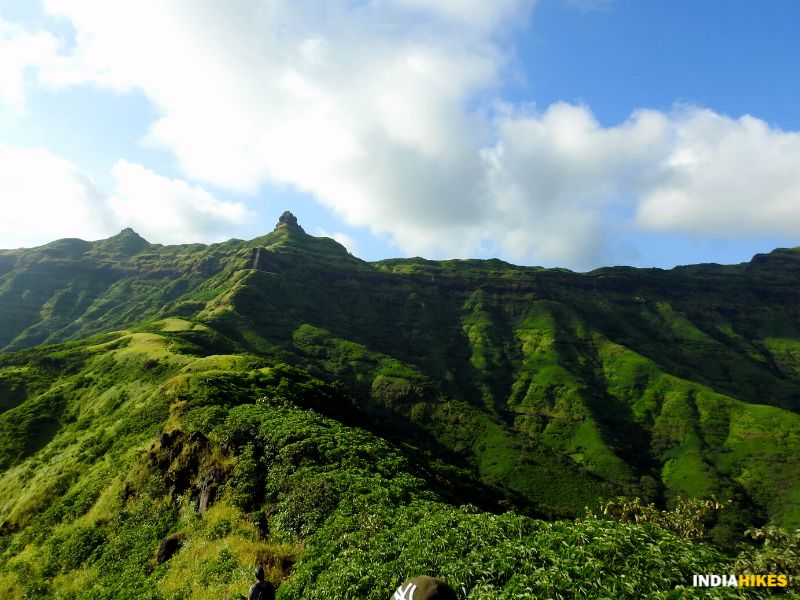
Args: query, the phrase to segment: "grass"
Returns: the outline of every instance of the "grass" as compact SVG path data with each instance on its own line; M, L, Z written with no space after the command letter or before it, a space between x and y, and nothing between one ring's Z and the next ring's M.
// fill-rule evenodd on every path
M741 266L660 270L604 269L587 274L511 266L500 261L357 260L332 241L283 228L250 242L165 247L147 244L128 233L105 244L67 240L39 249L4 254L0 280L0 345L10 351L46 341L79 340L0 355L0 595L88 597L113 597L112 567L118 566L130 597L214 597L244 593L253 562L264 559L284 598L386 597L400 576L425 570L445 574L475 598L587 595L633 597L632 589L668 594L691 569L727 568L730 562L710 546L697 548L660 529L603 523L543 522L533 517L574 518L613 495L641 495L671 507L683 493L731 501L708 535L731 549L745 528L770 523L793 527L800 524L798 381L794 251L780 252ZM180 551L161 566L154 557L163 538L183 535ZM208 477L221 479L211 511L198 512L200 491ZM428 537L436 553L415 551ZM176 430L180 447L168 446Z
M405 576L425 572L445 576L468 598L510 598L578 594L635 597L644 590L661 593L683 584L691 573L727 568L730 559L710 547L700 547L655 526L626 525L594 520L545 522L514 512L496 514L446 501L428 466L418 471L419 448L403 448L368 431L322 415L314 407L331 411L342 398L342 389L286 364L274 363L252 368L252 357L210 355L202 358L176 354L181 345L159 334L133 333L116 338L106 346L91 341L83 369L52 383L68 390L65 413L74 415L44 447L0 475L0 521L15 524L0 546L0 587L8 598L47 595L63 598L105 598L125 594L138 598L230 598L246 592L253 564L263 562L282 599L359 597L382 598ZM523 445L504 425L487 417L478 407L439 398L419 411L435 427L461 421L451 434L474 452L478 472L497 488L532 498L538 510L555 515L607 496L613 491L566 456L555 461L551 450L531 440ZM197 509L202 483L211 472L224 473L216 499L205 513ZM370 356L376 379L381 368L405 377L417 371ZM156 559L160 544L170 536L181 541L175 554L160 565ZM584 441L583 452L593 455L591 429L570 439ZM754 411L766 432L774 414ZM145 362L154 358L168 366L159 372Z

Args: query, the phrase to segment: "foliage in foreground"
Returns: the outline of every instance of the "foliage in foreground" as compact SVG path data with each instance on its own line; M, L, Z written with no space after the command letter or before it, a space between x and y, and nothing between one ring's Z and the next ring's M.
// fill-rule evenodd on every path
M680 536L657 523L624 523L591 517L579 522L546 522L510 512L500 515L446 503L403 451L363 429L349 427L289 400L335 402L340 391L284 366L272 373L201 376L188 395L178 395L173 412L173 429L156 437L148 453L135 455L125 478L108 478L86 499L68 494L34 517L26 528L1 538L0 591L7 598L54 597L64 599L138 598L167 599L239 597L247 590L252 564L261 562L278 585L281 600L361 598L385 599L401 579L424 572L445 577L468 599L602 597L682 597L693 573L723 573L744 569L790 572L797 567L797 538L768 529L763 550L729 558L710 546ZM205 513L198 510L198 491L211 472L225 473L217 501ZM160 549L169 538L175 540L176 553L160 562ZM727 590L716 590L709 597L739 597ZM243 396L261 387L257 403Z
M34 401L47 406L56 428L33 418L42 413L24 402L2 413L0 485L0 597L80 599L141 598L168 600L238 598L246 591L254 563L263 563L282 600L359 598L384 600L403 578L425 572L448 578L464 598L677 597L697 593L683 588L696 573L799 573L798 537L772 528L755 531L756 544L731 557L703 542L709 503L695 500L667 512L637 500L605 505L606 519L544 522L511 510L499 515L482 496L494 489L472 480L469 471L449 464L444 474L424 449L394 444L366 428L381 429L358 410L346 387L322 381L297 368L247 354L190 354L189 340L211 335L205 328L175 320L168 325L192 333L172 338L146 331L121 333L51 349L45 360L6 355L7 373L34 372L40 381L25 375ZM465 482L455 500L449 485L458 478ZM19 443L34 431L36 447ZM732 596L730 590L715 590L710 597Z

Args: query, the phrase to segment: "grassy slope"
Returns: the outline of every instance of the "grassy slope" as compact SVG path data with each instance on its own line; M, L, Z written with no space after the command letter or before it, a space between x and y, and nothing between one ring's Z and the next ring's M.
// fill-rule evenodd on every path
M424 448L393 444L350 422L371 423L341 386L328 384L300 370L243 353L209 354L207 349L221 346L219 335L201 323L172 318L142 328L100 336L77 343L2 356L3 372L35 373L25 391L17 391L17 405L0 413L0 443L13 446L23 430L38 443L8 452L0 476L0 594L5 598L234 598L246 592L251 564L266 563L269 578L281 584L279 599L385 598L402 578L425 571L444 575L467 598L515 598L583 595L634 598L645 592L663 598L697 572L727 572L733 561L709 547L681 539L655 525L618 524L594 520L548 523L510 512L500 515L480 509L488 493L463 470L432 461ZM44 399L55 406L52 427L25 420ZM453 479L467 480L473 492L454 504L447 500ZM161 563L157 552L165 539L174 539L178 552ZM401 372L411 380L415 374L384 358L384 377ZM348 364L376 359L349 345ZM203 489L214 489L209 509L198 510ZM316 342L326 334L306 328L297 335ZM416 375L422 397L427 383Z
M240 269L251 261L251 252L240 240L212 245L161 246L148 244L129 229L112 238L95 242L67 239L29 250L2 251L0 263L0 348L10 350L79 338L99 332L123 328L167 310L176 314L192 314L204 306L204 301L216 296L232 270Z
M587 274L519 267L498 261L429 261L414 259L364 264L331 240L307 236L300 229L282 226L260 239L205 246L152 246L128 231L102 242L59 241L36 250L6 252L0 256L0 333L10 349L45 340L62 340L167 315L191 319L190 329L180 332L182 344L199 344L208 355L247 355L295 364L324 379L340 378L351 388L361 409L395 442L409 441L458 466L470 469L519 504L548 515L578 514L590 501L621 493L669 502L678 494L715 494L735 502L729 530L766 519L789 526L800 524L796 470L800 357L800 305L795 284L800 267L797 250L776 251L739 266L700 265L672 270L603 269ZM113 392L95 387L90 376L80 390L56 388L11 411L2 425L15 433L0 457L4 464L42 448L71 414L67 409L69 394L112 397L147 393L146 378L138 377L125 388ZM0 369L0 406L11 408L38 390L56 366L35 362ZM145 374L159 377L177 367L158 360ZM238 368L240 359L228 357L225 368ZM171 328L186 327L187 321L172 320ZM113 398L98 410L115 410Z
M358 391L361 400L409 417L449 448L469 455L487 480L499 480L547 510L554 510L548 495L559 499L560 508L575 512L591 496L622 492L669 499L678 494L716 494L736 502L739 524L768 516L791 527L800 523L791 457L796 455L798 383L792 341L771 346L788 349L777 357L757 335L782 333L790 341L797 321L796 295L790 281L798 266L793 262L776 276L770 259L739 267L705 267L699 272L644 272L622 269L606 270L583 276L565 272L515 268L489 261L388 261L377 265L378 271L325 260L296 239L295 253L314 257L308 260L277 254L266 269L249 273L230 299L232 310L214 324L257 352L269 343L279 343L283 357L344 379ZM777 428L767 437L777 456L769 458L742 441L752 432L747 423L764 435L772 424ZM667 429L695 433L696 441L665 446ZM720 413L708 416L694 405L696 397L703 407L720 407ZM691 399L684 408L672 396ZM754 319L752 305L759 305L761 314ZM732 434L719 440L721 427Z

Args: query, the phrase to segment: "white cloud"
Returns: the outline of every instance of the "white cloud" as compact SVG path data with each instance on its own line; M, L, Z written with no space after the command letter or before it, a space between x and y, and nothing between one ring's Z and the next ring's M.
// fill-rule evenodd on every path
M683 109L672 118L668 150L663 160L661 177L647 185L643 191L636 215L637 223L646 229L728 237L777 234L800 235L800 134L783 132L749 115L734 120L703 109Z
M317 227L314 235L318 236L331 238L346 248L348 252L354 255L358 255L358 245L355 239L351 236L342 232L329 233L325 229Z
M108 234L110 217L102 197L89 178L79 172L73 164L52 154L43 148L29 149L19 148L0 143L0 204L2 211L0 222L0 248L12 248L42 244L62 237L79 237L85 239L98 239Z
M219 200L199 186L191 186L184 181L162 177L139 165L120 160L112 168L116 189L110 197L102 193L89 178L71 163L42 148L28 149L0 143L0 207L3 217L0 221L0 247L7 248L36 246L64 237L76 237L89 240L100 239L114 234L124 227L131 226L151 242L167 243L206 242L227 239L249 216L243 204Z
M543 113L509 113L498 119L498 144L482 153L489 173L488 194L496 215L486 236L500 241L512 258L518 259L533 256L549 261L584 267L601 263L605 249L603 214L606 208L624 201L625 193L645 181L652 164L657 162L669 124L667 116L654 112L641 110L619 127L605 128L599 125L586 107L561 103L553 105Z
M58 47L58 43L55 37L47 32L31 33L16 25L0 19L0 101L17 113L23 113L25 109L25 83L31 69L49 66L56 60Z
M74 83L90 81L118 90L140 88L159 108L162 115L151 127L147 141L172 150L188 178L251 192L267 181L293 185L310 193L350 223L393 235L404 249L452 249L452 242L438 243L439 234L419 224L442 227L478 221L487 213L481 189L485 175L479 150L491 137L490 123L466 109L469 99L499 83L507 59L489 36L463 24L464 15L455 8L464 7L476 18L498 24L530 2L437 4L437 18L416 24L421 11L429 10L414 2L327 3L324 10L312 2L224 5L213 2L172 3L151 1L129 5L48 0L47 10L70 19L77 32L71 70L60 64L58 72L41 74L49 82Z
M633 210L635 226L644 230L724 237L779 234L800 235L800 134L784 132L750 116L734 119L697 107L678 107L672 112L636 111L627 122L615 127L602 127L594 120L588 108L561 103L551 106L543 114L511 114L499 119L498 144L484 153L490 172L489 196L501 216L495 239L505 239L505 248L514 256L535 255L585 266L602 263L596 259L607 241L608 211ZM515 214L515 224L507 218Z
M237 202L220 201L200 186L192 186L183 181L160 176L140 165L122 160L116 163L111 170L116 182L116 192L107 200L118 221L132 227L149 240L175 244L199 241L221 241L230 237L231 232L246 221L249 215L245 206Z
M148 133L148 142L173 151L186 177L241 191L255 191L266 182L289 184L310 193L350 224L388 235L409 254L467 256L487 246L518 261L559 263L582 268L605 262L611 226L715 236L800 233L800 148L796 133L783 132L753 117L731 118L700 108L682 107L670 112L636 110L627 122L611 128L598 124L587 107L558 103L544 110L476 102L498 90L508 73L510 55L497 40L533 6L531 2L376 0L369 2L285 2L221 4L211 0L175 1L147 0L134 4L45 0L49 12L69 18L77 31L74 52L40 68L39 79L55 86L89 82L116 90L140 89L157 107L159 116ZM193 227L202 229L214 203L204 204L197 188L175 188L142 171L119 166L128 190L114 206L136 206L135 194L151 185L171 197L192 198L172 206L205 205ZM224 212L231 225L239 217ZM130 209L131 218L146 217Z

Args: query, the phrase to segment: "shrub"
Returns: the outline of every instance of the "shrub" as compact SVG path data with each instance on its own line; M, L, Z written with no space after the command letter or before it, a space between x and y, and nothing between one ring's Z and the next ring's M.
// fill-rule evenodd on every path
M96 550L106 542L106 536L102 530L96 527L75 527L67 534L66 538L54 546L54 559L62 571L70 571L78 568L91 557L96 558L97 554Z
M707 530L714 513L726 507L713 499L677 498L674 509L670 511L660 509L651 503L646 503L640 498L629 498L619 497L601 504L601 513L605 518L624 523L654 523L684 539L695 540L708 540ZM587 518L596 518L592 511L587 509Z

